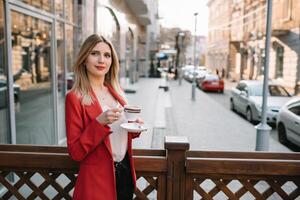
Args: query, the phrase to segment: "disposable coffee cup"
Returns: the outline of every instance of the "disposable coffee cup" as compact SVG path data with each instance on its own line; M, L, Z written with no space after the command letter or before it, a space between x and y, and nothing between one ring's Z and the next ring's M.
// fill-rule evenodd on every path
M139 106L133 105L126 105L125 104L124 109L125 116L128 121L128 122L132 122L136 121L139 117L141 112L141 108Z

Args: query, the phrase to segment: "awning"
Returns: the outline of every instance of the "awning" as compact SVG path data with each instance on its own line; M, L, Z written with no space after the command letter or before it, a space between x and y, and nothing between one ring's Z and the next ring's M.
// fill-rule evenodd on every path
M164 53L161 52L156 54L156 58L160 60L164 60L168 59L168 55Z

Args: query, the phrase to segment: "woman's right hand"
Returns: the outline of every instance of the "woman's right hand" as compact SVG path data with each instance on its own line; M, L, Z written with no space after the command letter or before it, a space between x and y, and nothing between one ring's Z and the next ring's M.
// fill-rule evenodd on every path
M111 108L113 109L109 109L102 113L98 116L97 116L96 120L101 124L104 125L111 124L119 119L121 115L121 112L123 112L123 108Z

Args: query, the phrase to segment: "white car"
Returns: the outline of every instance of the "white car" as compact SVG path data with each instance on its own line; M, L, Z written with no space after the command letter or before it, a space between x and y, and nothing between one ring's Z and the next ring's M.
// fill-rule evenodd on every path
M248 121L252 122L256 122L261 121L262 109L263 82L255 80L241 80L235 88L232 89L231 93L230 102L230 106L231 110L236 111L240 113L245 116ZM291 99L291 95L286 91L284 87L275 83L269 82L269 91L267 103L267 122L271 124L276 124L277 115L280 109L287 101Z
M186 66L182 69L183 71L183 76L187 81L192 82L193 80L194 75L195 75L195 79L198 80L198 79L202 79L204 78L206 74L210 72L211 71L203 66L199 66L195 68L191 65L188 65Z
M292 142L300 147L300 97L295 97L288 102L280 109L277 120L277 129L279 140L282 144L287 144L288 142Z

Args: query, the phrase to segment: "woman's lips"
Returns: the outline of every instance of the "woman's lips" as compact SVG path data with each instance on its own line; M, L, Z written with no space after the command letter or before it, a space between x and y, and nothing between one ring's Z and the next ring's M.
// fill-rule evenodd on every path
M102 71L103 70L105 69L105 66L96 66L97 69Z

